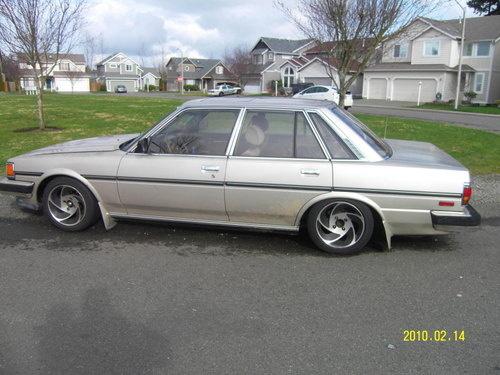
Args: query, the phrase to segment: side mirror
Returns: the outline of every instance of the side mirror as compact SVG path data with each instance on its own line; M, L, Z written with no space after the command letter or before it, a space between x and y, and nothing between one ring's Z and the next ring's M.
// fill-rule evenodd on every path
M137 153L149 153L150 143L150 139L146 137L147 138L143 138L138 142L136 150Z

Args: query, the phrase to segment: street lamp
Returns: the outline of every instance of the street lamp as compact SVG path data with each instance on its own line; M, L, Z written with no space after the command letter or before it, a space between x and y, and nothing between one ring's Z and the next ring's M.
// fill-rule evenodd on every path
M465 36L465 32L466 10L466 6L461 5L458 0L454 0L461 9L462 9L463 13L462 20L461 41L461 45L459 55L459 59L458 72L456 90L454 108L456 111L458 108L459 96L461 79L462 69L462 62L464 46Z
M183 57L183 53L182 49L178 48L173 49L176 50L180 52L181 56L180 68L181 72L181 77L180 75L181 83L181 95L184 95L184 74Z

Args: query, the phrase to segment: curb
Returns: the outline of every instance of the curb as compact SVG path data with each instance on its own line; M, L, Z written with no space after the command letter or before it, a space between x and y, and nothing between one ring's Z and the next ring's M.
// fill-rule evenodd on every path
M404 110L429 113L429 114L436 113L450 114L459 115L472 116L476 117L479 116L481 117L496 118L500 120L500 115L491 114L487 114L472 112L453 111L445 110L438 110L414 108L405 107L387 106L378 105L362 104L358 104L354 103L353 108L355 104L355 106L359 108L362 107L377 108L393 110Z

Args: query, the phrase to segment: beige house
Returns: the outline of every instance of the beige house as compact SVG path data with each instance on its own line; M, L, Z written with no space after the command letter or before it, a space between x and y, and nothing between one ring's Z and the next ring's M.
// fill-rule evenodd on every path
M85 58L83 54L59 54L57 58L55 54L50 56L50 53L40 67L37 66L37 70L42 73L44 77L43 88L44 90L56 92L90 92L90 74L86 73L85 66L86 68ZM35 74L32 68L28 65L24 54L18 53L17 60L19 65L20 79L20 85L22 90L29 91L36 91Z
M381 62L365 69L363 83L363 97L370 99L380 99L416 102L420 96L420 102L430 102L440 97L443 101L454 100L457 81L460 46L461 20L437 20L419 17L412 25L407 33L383 47ZM468 91L474 91L477 95L474 101L478 103L490 103L500 99L500 16L467 18L461 82L461 95Z

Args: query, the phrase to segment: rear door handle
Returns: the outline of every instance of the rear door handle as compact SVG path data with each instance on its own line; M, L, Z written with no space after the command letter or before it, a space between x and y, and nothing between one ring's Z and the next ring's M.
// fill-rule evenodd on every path
M202 171L207 172L217 172L221 169L220 168L219 166L202 166L201 169Z
M300 173L303 175L313 175L318 176L320 175L320 171L317 169L301 169Z

